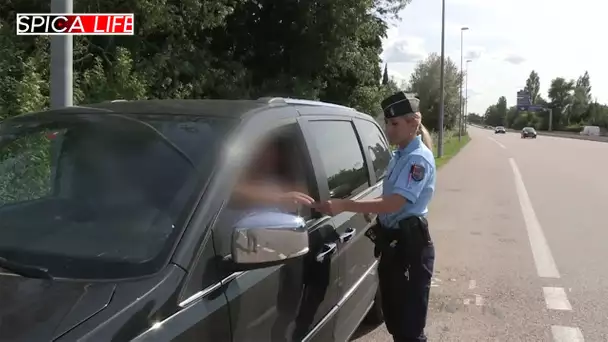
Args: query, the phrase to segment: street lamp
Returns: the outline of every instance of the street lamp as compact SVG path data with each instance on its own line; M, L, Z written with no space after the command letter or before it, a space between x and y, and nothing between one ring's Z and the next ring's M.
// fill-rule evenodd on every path
M463 131L466 132L466 118L468 115L468 78L469 80L468 69L469 63L473 60L469 59L467 60L466 61L466 70L465 75L466 79L465 86L465 99L464 97L465 102L465 106L462 124L463 126Z
M438 126L439 132L438 136L437 157L442 157L443 153L443 137L444 129L443 131L444 117L444 104L445 100L444 87L445 80L444 79L445 75L444 71L445 57L445 6L446 8L445 0L442 0L442 14L441 37L441 41L440 78L440 108L438 122Z
M70 107L73 103L73 37L70 35L55 35L51 37L51 47L50 90L50 104L52 109L56 109L64 107ZM73 0L51 0L51 12L64 14L73 12Z
M470 29L467 27L462 27L461 30L461 64L460 69L461 73L460 88L460 114L459 119L460 117L459 124L459 141L461 140L462 136L462 121L464 117L463 112L463 80L462 78L464 77L463 70L463 41L464 31L466 31Z

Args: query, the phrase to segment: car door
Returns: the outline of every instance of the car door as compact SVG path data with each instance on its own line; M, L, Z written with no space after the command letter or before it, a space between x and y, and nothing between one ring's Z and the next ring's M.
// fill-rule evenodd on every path
M333 334L335 323L335 316L331 315L339 294L338 290L339 272L336 254L338 247L338 238L329 218L313 217L311 213L301 213L307 222L309 229L310 252L302 258L291 261L283 265L241 272L222 271L221 278L232 277L225 287L225 294L229 303L233 342L284 341L334 341ZM299 154L291 155L302 162L311 196L317 197L316 177L312 171L311 163L298 123L294 119L273 123L274 128L262 134L270 136L278 129L291 130L291 133L283 135L294 137L293 143L299 146ZM216 254L221 258L226 258L230 253L230 244L233 227L232 223L240 210L233 207L228 201L222 209L213 228ZM252 159L243 164L244 168L257 166ZM245 145L254 148L256 143L249 141Z
M340 240L338 255L341 277L341 297L337 304L339 308L335 335L337 341L344 341L354 332L373 301L377 290L377 279L375 273L376 261L373 255L373 244L363 234L374 223L375 215L345 212L332 217L331 221ZM367 161L361 147L361 141L351 118L315 120L311 118L307 122L309 139L315 144L323 170L325 183L328 187L327 198L344 198L359 199L374 198L381 195L381 184L369 185L376 183L377 177L372 166ZM381 151L384 142L378 147L371 145ZM386 155L380 158L386 161Z

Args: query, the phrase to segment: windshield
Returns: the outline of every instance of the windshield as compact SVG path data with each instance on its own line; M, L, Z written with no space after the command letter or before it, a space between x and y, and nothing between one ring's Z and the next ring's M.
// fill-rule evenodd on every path
M45 113L16 118L0 123L0 256L13 261L45 268L55 277L76 278L121 278L138 276L155 272L162 266L191 209L189 204L209 178L224 138L232 124L228 119L175 115L53 114Z
M523 129L523 131L528 132L534 132L534 128L528 127L527 127Z

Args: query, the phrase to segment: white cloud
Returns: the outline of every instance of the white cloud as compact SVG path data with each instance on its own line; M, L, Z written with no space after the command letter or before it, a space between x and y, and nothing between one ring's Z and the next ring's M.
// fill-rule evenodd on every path
M525 60L525 58L521 56L513 54L512 54L505 57L505 61L509 62L509 63L517 65L522 64Z
M465 49L464 59L467 60L475 60L480 59L483 55L485 51L486 50L482 47L471 47L473 48Z
M425 58L427 53L424 46L424 40L417 37L407 37L394 41L391 45L386 48L383 59L388 63L410 63L419 61L421 59Z

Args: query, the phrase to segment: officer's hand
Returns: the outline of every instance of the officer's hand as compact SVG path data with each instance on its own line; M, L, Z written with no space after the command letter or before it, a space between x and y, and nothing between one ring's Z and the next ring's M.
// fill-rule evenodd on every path
M316 210L324 214L335 216L345 211L344 206L344 201L339 199L336 199L332 200L326 201L315 204L314 207Z

